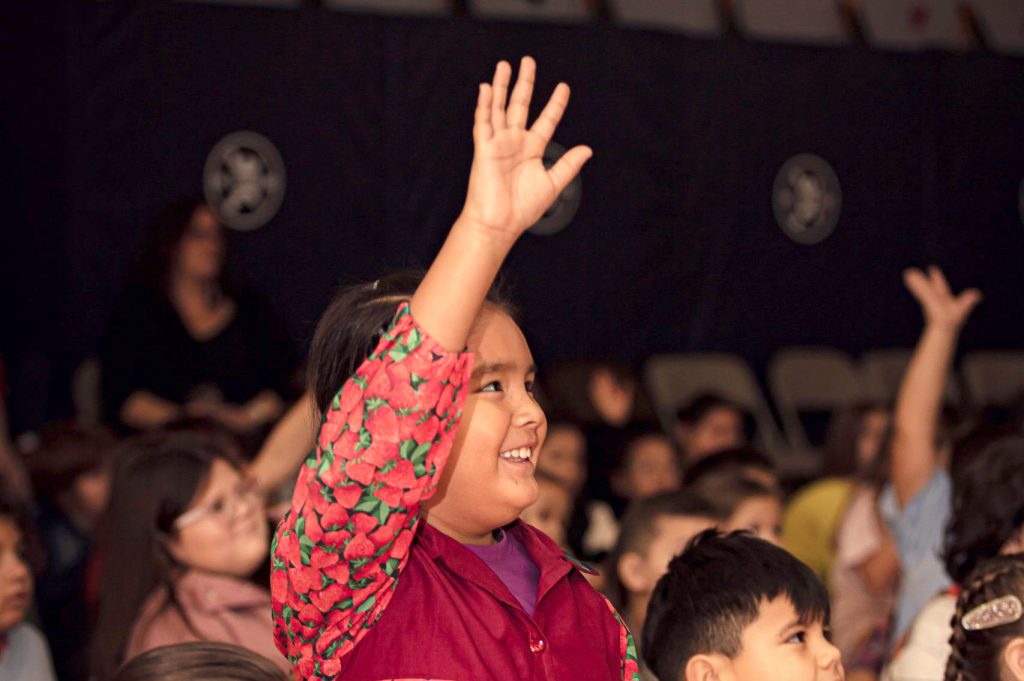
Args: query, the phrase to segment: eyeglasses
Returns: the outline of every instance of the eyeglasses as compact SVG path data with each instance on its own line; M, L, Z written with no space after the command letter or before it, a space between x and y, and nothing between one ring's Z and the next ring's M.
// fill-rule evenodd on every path
M175 529L179 530L198 521L208 515L224 525L230 524L237 515L242 504L251 503L257 496L257 488L255 478L246 478L239 481L230 495L220 497L209 504L191 509L179 516L173 523Z

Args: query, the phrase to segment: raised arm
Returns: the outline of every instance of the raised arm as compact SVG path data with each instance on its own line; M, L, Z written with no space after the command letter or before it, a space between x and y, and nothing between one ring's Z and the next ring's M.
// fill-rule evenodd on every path
M504 60L498 64L491 84L480 84L473 129L474 155L464 209L411 302L413 317L445 348L454 351L464 347L478 311L502 263L516 240L537 221L578 173L592 153L588 147L578 146L570 150L549 170L544 167L542 157L569 101L569 86L561 82L533 126L526 128L536 68L533 58L523 57L519 76L506 106L512 67Z
M316 412L315 401L310 393L306 393L289 409L275 426L266 439L258 454L248 469L248 474L255 479L260 490L264 492L273 492L292 476L300 467L315 445L319 428L319 416Z
M946 384L960 329L981 298L980 292L971 288L954 296L940 268L930 267L926 273L916 269L907 269L904 274L904 283L921 305L925 320L925 327L900 387L895 410L891 470L891 479L898 502L903 506L928 484L938 465L938 451L936 445L937 425Z
M423 501L434 494L461 417L472 357L462 353L477 314L501 264L517 238L542 215L590 156L590 149L577 146L547 171L540 159L568 101L568 87L560 84L533 128L525 127L535 68L532 59L525 58L507 110L505 104L511 69L506 62L499 63L492 84L481 85L474 126L475 150L465 207L408 307L404 304L376 347L325 410L314 450L301 468L290 510L275 533L271 577L272 604L277 646L291 660L300 679L334 679L342 670L342 658L364 637L386 608L407 562Z

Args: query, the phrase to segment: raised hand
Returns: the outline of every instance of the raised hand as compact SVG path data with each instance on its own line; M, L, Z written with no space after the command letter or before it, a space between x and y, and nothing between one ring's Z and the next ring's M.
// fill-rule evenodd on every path
M542 156L558 125L568 103L570 94L568 85L560 82L540 115L530 128L526 127L536 68L533 58L523 57L519 74L506 108L512 66L503 60L497 65L492 84L481 84L476 108L473 135L475 148L466 201L461 219L499 236L514 240L537 221L575 177L592 154L590 147L578 146L567 151L549 170L544 167Z
M921 305L926 321L930 325L935 325L955 329L959 329L967 319L974 308L982 299L982 293L974 288L966 289L958 295L953 294L945 277L938 267L932 266L925 272L915 268L904 270L904 283Z

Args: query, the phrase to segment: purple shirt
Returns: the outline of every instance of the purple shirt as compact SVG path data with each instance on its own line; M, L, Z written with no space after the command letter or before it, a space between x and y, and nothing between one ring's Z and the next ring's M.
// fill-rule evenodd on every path
M522 544L512 534L502 531L500 540L491 545L465 545L495 573L529 615L533 616L536 604L539 575L539 569L530 558Z

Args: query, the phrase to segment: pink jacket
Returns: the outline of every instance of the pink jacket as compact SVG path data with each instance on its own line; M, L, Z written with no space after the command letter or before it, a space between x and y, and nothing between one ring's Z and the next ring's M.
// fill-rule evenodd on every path
M227 576L191 571L183 575L176 583L174 592L182 611L168 603L166 588L161 587L146 600L129 638L125 653L126 660L150 649L165 645L194 641L209 641L235 644L264 656L285 670L289 669L288 661L276 650L273 635L273 626L270 616L270 595L266 590L246 581Z

